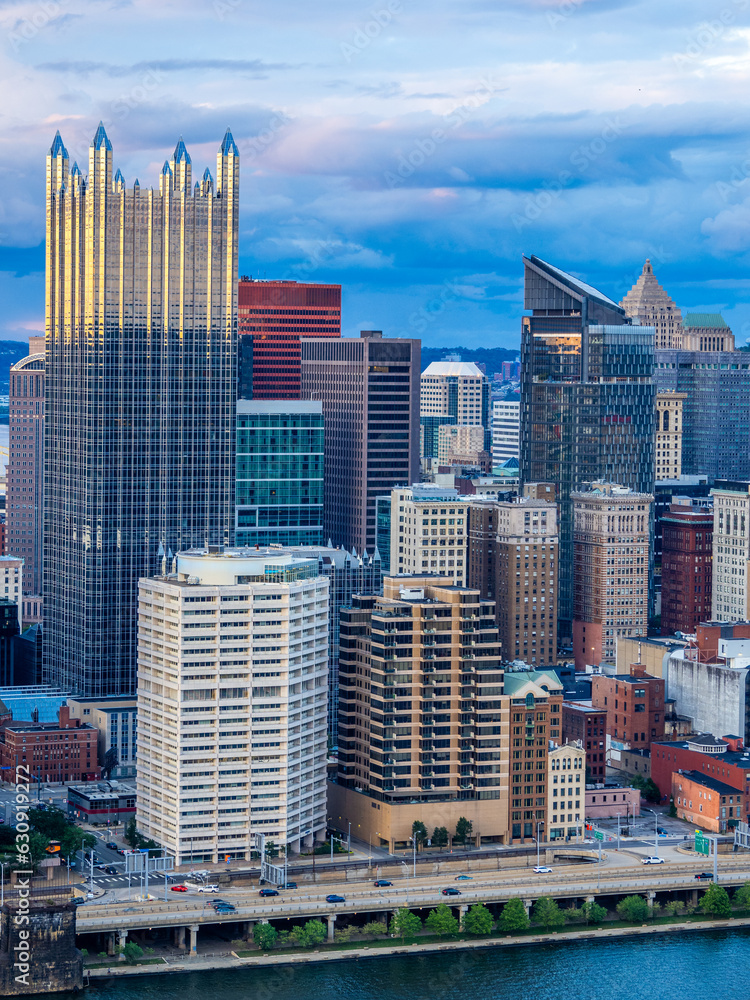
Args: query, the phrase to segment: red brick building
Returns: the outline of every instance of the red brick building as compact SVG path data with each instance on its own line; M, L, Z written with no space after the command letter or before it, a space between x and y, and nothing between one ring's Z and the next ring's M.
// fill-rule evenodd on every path
M263 400L270 399L300 399L301 337L341 337L341 285L307 284L291 281L260 281L242 277L238 284L239 380L239 398Z
M697 827L715 833L725 833L745 819L746 809L743 794L732 786L698 771L679 771L672 774L672 795L678 818L683 819Z
M730 786L743 795L744 820L748 822L747 809L750 799L750 756L744 748L742 740L737 737L729 736L723 739L718 739L711 735L702 735L679 741L664 741L651 743L651 776L666 801L672 791L674 773L681 770L699 773Z
M591 780L597 782L604 779L606 772L606 711L581 703L573 702L563 702L562 711L562 742L580 741L586 750L586 771Z
M668 513L661 518L662 532L662 584L661 635L670 635L677 631L694 633L699 622L711 619L713 514L709 507L695 507L677 502L672 504Z
M644 746L664 737L665 689L665 679L649 676L641 664L632 664L628 675L592 675L592 706L607 712L607 733L612 739L629 746Z
M3 771L5 780L16 783L16 767L24 763L33 781L37 778L42 782L76 782L96 780L100 775L97 757L98 729L70 716L68 706L63 706L59 711L59 722L38 723L22 721L7 721L0 728L0 766L9 769ZM25 769L19 769L18 780L24 781L27 776Z

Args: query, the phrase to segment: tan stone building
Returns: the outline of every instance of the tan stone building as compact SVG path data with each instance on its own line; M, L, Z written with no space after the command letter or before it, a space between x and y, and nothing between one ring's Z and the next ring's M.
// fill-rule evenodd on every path
M447 465L460 462L480 465L485 469L489 455L485 450L485 428L480 425L444 425L438 429L438 465Z
M714 501L712 604L712 620L717 621L731 622L746 621L750 616L750 481L740 481L716 480L712 493Z
M478 588L483 596L495 601L503 658L507 660L520 659L533 666L555 663L557 651L558 524L556 504L527 495L510 502L474 501L469 510L468 585Z
M682 350L695 351L735 351L735 339L731 330L720 314L709 314L687 313L683 320Z
M647 258L643 270L636 283L619 304L625 310L627 315L639 321L641 325L654 327L656 332L654 345L655 349L680 349L682 345L682 318L681 311L655 277L651 262Z
M676 479L682 475L682 449L683 403L688 398L687 393L680 393L672 391L659 391L656 398L657 414L656 425L655 480Z
M613 483L592 483L589 492L571 492L574 508L574 606L573 639L576 669L583 670L587 664L615 663L617 637L622 636L646 635L648 619L650 511L654 495L638 493Z
M391 543L390 566L393 573L412 575L437 574L444 577L451 577L454 584L461 586L466 584L466 551L469 502L453 488L445 488L430 484L415 484L414 486L394 488L391 492Z
M666 677L670 655L674 651L687 645L688 640L671 637L649 637L643 636L629 637L621 635L617 637L616 648L616 667L618 673L628 673L631 663L641 663L649 675L656 677Z
M548 803L547 808L549 827L544 840L580 839L584 830L586 752L580 740L556 746L548 752Z

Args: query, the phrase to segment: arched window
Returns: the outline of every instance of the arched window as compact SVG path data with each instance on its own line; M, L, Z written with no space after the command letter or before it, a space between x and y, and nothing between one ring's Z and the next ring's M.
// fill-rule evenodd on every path
M665 410L663 414L663 431L669 431L669 411Z

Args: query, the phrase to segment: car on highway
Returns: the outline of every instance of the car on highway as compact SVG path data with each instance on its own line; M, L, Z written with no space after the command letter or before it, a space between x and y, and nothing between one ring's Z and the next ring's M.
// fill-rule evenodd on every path
M234 905L229 902L229 901L221 899L216 900L212 900L210 904L212 908L217 909L223 907L230 906Z
M379 879L374 881L374 885L377 887L388 887L394 885L391 881L384 879Z
M113 866L103 866L102 870L107 874L110 875L116 875L121 874L118 869Z
M219 889L218 885L202 885L197 887L197 892L208 893L218 893Z
M236 907L232 904L227 902L214 907L216 914L225 914L232 913L236 912Z
M473 878L474 877L463 874L458 876L457 876L455 880L460 881L473 880Z
M119 849L116 843L112 842L106 842L105 847L111 850L115 851L119 851Z
M540 874L544 874L551 873L552 869L547 866L540 865L533 868L534 873Z
M709 872L701 872L694 875L695 879L702 880L708 879L713 880L713 873Z
M447 887L442 890L442 895L447 896L455 896L462 895L460 891L454 887Z
M642 864L661 864L665 863L665 859L653 856L648 857L644 857L642 860Z
M86 899L81 896L75 896L69 901L74 905L81 905L85 903Z
M170 887L170 891L179 892L187 892L188 888L184 885L174 885Z
M345 897L335 894L330 894L326 896L326 902L333 903L346 902Z
M278 890L269 888L264 888L259 891L259 897L267 897L278 896L279 894Z
M279 885L277 887L282 890L287 889L298 889L297 883L293 881L290 881Z
M657 827L657 834L660 836L668 836L668 831L665 829L661 827Z

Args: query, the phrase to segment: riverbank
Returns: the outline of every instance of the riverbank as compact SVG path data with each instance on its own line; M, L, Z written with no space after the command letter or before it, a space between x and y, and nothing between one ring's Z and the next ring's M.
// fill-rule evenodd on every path
M301 964L361 960L394 955L438 953L469 950L534 946L571 941L600 941L614 938L639 937L696 930L735 930L750 929L750 917L722 919L707 919L635 926L594 928L477 939L388 945L384 946L328 947L319 950L281 953L267 952L240 958L234 953L225 957L214 956L205 959L188 957L162 965L150 964L138 965L114 964L107 968L84 969L84 979L103 979L173 973L185 973L274 966L292 966Z

